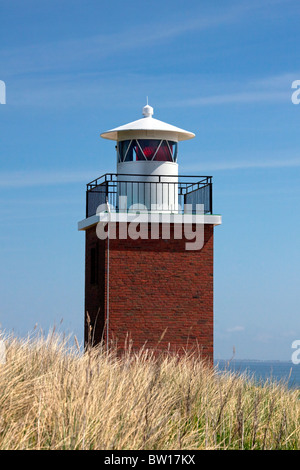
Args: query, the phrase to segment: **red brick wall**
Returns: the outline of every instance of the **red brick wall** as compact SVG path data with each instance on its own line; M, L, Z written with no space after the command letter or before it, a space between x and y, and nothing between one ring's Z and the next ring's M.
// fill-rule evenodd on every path
M164 350L181 351L185 348L198 348L204 357L213 360L213 225L205 225L204 244L202 250L190 251L185 250L186 239L175 240L171 235L171 240L144 240L140 239L110 240L109 263L110 261L109 320L110 339L118 340L118 345L122 348L126 339L130 337L134 348L140 348L146 343L146 347ZM95 343L101 340L106 317L106 282L107 242L97 239L96 228L93 227L86 232L86 309L89 313L94 330ZM98 278L96 284L91 285L90 280L91 261L90 256L92 247L97 247L97 264ZM97 313L98 317L95 325Z

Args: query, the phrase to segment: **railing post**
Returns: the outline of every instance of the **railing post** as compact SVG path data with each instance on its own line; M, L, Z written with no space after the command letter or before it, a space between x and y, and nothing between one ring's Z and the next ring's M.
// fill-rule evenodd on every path
M109 187L109 185L108 187L109 183L110 182L106 181L106 199L107 203L110 203L109 198L109 190L108 192Z
M86 193L86 218L90 217L89 216L88 211L88 202L89 192L87 188Z
M210 176L210 213L213 214L213 198L212 183L212 179Z

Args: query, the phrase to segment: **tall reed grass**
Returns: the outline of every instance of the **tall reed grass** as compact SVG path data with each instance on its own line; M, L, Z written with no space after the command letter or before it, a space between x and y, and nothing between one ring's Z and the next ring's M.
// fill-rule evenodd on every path
M6 338L6 363L0 366L0 449L61 449L152 450L209 449L300 449L300 413L299 390L290 390L282 383L270 383L256 384L253 379L228 373L218 373L212 368L206 367L199 357L191 355L175 356L166 354L158 356L145 349L138 352L129 349L120 358L113 347L108 351L103 347L90 348L83 354L78 344L70 348L70 342L53 333L46 337L39 335L26 340Z

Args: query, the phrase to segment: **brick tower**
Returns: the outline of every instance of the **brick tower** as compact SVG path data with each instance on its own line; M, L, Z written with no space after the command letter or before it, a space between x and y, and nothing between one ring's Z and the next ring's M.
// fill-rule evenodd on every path
M192 133L153 118L153 108L147 104L143 109L143 118L103 133L100 137L116 141L117 174L106 174L87 185L86 218L77 225L86 235L85 282L85 340L88 340L88 317L92 328L91 334L93 343L116 341L121 350L130 339L133 348L144 347L159 350L181 351L196 348L205 359L213 360L213 240L214 226L221 224L221 217L212 213L212 178L208 176L179 176L177 163L178 143L196 136Z

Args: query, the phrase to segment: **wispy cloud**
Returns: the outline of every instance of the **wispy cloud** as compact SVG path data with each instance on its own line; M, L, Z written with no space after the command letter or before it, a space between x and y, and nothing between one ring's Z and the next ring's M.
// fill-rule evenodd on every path
M169 102L169 106L179 107L192 107L199 106L233 104L258 103L268 102L269 103L274 103L283 102L288 103L290 100L290 91L289 89L285 91L248 91L224 94L214 95L210 96L198 97L191 99L187 99L170 103Z
M19 188L60 185L79 183L87 183L95 178L95 169L87 170L74 169L72 170L51 170L5 171L0 173L0 189L11 188ZM287 168L300 167L300 158L295 159L260 161L227 161L209 164L209 165L203 163L201 166L193 165L190 166L182 164L180 166L182 172L192 171L193 173L210 170L215 171L230 171L247 169L282 168ZM98 170L98 176L105 173L107 169Z
M104 108L108 106L107 97L110 97L109 106L113 107L120 103L130 107L138 95L143 97L147 90L155 90L155 95L161 109L207 107L253 104L257 105L264 104L270 105L279 103L291 106L291 98L292 92L291 85L294 80L300 77L300 73L285 73L276 77L260 77L255 80L250 80L237 83L233 76L222 84L223 93L216 94L211 91L218 87L219 77L211 75L209 81L200 74L165 74L158 76L147 74L124 72L122 80L119 73L106 73L88 72L79 74L74 78L73 74L62 74L57 76L25 78L12 81L10 85L9 105L22 106L45 106L49 107L90 106L100 106ZM201 87L202 95L182 98L183 90L199 90ZM168 83L168 90L166 94L165 83Z
M274 341L274 337L273 335L268 333L269 332L262 332L264 333L259 333L254 339L255 342L266 344L270 344L269 343Z
M34 170L32 171L6 171L0 173L0 188L20 188L31 187L46 186L79 183L87 183L95 178L95 171L81 170Z
M240 326L238 325L233 327L227 328L226 332L227 331L229 333L238 332L245 331L245 327L244 326Z
M205 30L231 21L238 15L234 10L229 13L204 18L201 14L197 15L186 21L178 23L170 20L170 23L148 25L146 35L144 28L138 27L126 29L122 32L97 35L71 40L67 39L40 44L35 44L28 46L0 49L0 60L6 75L24 75L24 73L44 72L55 70L62 72L73 68L77 69L85 64L89 64L96 68L100 61L107 57L135 49L149 49L190 31Z
M202 166L192 165L190 166L182 164L181 167L186 171L190 170L197 171L205 171L210 170L215 171L257 169L261 169L292 168L296 168L300 167L300 157L292 159L270 160L263 160L265 159L246 161L244 160L228 161L206 164L200 165Z
M252 89L267 90L273 89L281 90L287 87L290 89L292 83L296 78L300 76L300 71L299 69L293 72L283 73L275 75L270 75L266 77L257 78L248 80L248 84Z
M300 72L284 73L277 75L272 75L244 80L237 82L224 80L222 86L224 93L214 94L210 93L203 96L199 96L173 101L166 104L170 107L188 107L225 105L230 104L265 103L277 103L281 102L290 104L292 91L291 86L292 82L300 76Z
M104 58L114 56L129 51L139 49L149 50L156 46L160 46L166 42L191 32L200 32L237 22L247 18L250 12L262 12L274 5L282 2L282 0L264 0L266 1L239 2L230 7L214 9L208 14L203 14L201 7L189 17L182 18L179 14L172 16L172 11L168 18L147 24L147 35L144 26L132 28L132 25L116 33L91 35L90 37L83 37L76 39L63 39L46 43L15 47L0 47L0 61L6 76L13 75L22 75L30 73L56 71L77 70L89 64L94 70Z

